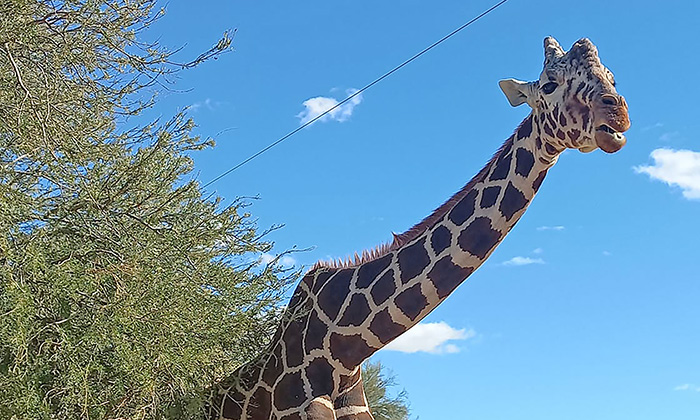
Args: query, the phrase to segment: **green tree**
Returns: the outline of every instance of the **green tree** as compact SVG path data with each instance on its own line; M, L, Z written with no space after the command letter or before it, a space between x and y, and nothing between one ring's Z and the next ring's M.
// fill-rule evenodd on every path
M133 118L154 103L155 87L168 82L168 76L230 50L231 39L226 33L214 47L190 62L177 63L172 52L156 43L144 43L144 30L162 14L151 0L3 0L0 9L0 419L159 418L198 418L208 386L252 357L268 340L277 320L276 306L298 273L256 263L256 256L271 249L246 211L246 202L238 199L224 206L221 198L205 194L192 175L191 153L214 144L191 133L195 123L181 112L170 119L137 126Z
M392 374L385 371L380 362L374 362L367 360L362 367L362 376L364 389L368 404L375 420L408 420L409 416L409 412L406 392L402 391L392 398L388 393L388 389L396 385L395 377Z

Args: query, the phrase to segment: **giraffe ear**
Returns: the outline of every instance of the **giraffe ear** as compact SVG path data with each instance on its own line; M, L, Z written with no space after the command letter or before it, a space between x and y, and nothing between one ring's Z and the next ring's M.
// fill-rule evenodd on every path
M529 96L531 94L530 83L513 79L507 79L499 81L499 85L510 103L514 107L518 106L524 103L528 102Z

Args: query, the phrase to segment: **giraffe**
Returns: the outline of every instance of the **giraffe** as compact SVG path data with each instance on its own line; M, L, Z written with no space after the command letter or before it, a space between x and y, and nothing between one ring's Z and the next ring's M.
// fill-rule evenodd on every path
M630 126L626 100L616 92L613 74L600 63L596 47L587 39L578 40L566 53L553 37L544 39L545 59L544 68L538 80L529 83L510 79L498 82L512 107L526 103L533 109L481 171L453 196L422 221L403 234L394 235L393 242L343 262L317 264L305 274L293 294L285 314L268 350L223 381L209 410L210 418L244 420L372 420L362 386L360 366L368 357L416 324L445 299L486 260L520 218L540 187L547 173L564 150L573 148L587 153L599 148L610 154L620 150L626 143L624 133Z

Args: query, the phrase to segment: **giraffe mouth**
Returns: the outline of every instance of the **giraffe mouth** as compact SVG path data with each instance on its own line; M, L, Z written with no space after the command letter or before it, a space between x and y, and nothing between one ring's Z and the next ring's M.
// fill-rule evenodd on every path
M595 139L597 146L606 153L614 153L620 150L626 143L626 138L622 133L615 130L607 124L602 124L596 128Z

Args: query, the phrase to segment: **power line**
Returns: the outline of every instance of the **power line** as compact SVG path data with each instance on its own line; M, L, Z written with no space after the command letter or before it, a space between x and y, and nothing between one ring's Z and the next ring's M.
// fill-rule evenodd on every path
M480 14L414 55L362 88L356 91L329 109L286 134L277 140L211 180L201 187L206 188L224 177L282 142L333 111L354 98L397 71L418 58L440 44L477 21L508 1L509 0L502 0Z

